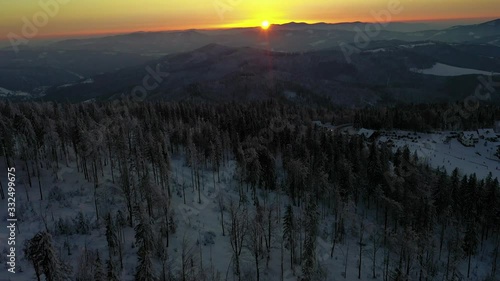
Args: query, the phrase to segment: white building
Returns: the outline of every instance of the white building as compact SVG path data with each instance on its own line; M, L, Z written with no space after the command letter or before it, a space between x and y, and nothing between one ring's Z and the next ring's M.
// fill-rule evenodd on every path
M465 131L461 133L460 132L458 139L464 146L475 146L475 145L479 140L479 136L477 132L475 131Z
M375 133L375 131L373 130L362 128L358 131L358 135L362 136L363 137L367 140L373 137Z
M478 134L480 139L483 139L494 142L497 141L498 138L493 128L488 128L486 129L478 129Z
M330 131L334 131L336 127L332 124L327 123L323 123L320 121L312 121L312 123L316 126L325 128L329 130Z

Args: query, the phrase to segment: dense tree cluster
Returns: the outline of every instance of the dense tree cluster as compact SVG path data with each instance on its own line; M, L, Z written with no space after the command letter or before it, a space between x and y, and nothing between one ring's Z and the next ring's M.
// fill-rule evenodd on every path
M348 242L350 236L356 237L360 264L364 255L373 260L373 276L380 275L386 280L402 280L436 275L439 269L448 281L458 274L457 262L471 259L485 242L492 246L491 276L497 276L500 224L500 193L498 180L491 176L480 180L474 175L461 175L456 169L451 175L424 165L407 148L393 152L383 144L365 142L360 136L335 133L313 125L312 120L330 119L345 120L352 118L365 127L394 127L417 126L411 129L425 129L424 123L431 119L433 128L445 128L434 115L440 107L422 107L414 113L403 109L370 110L334 112L319 108L308 108L268 101L245 104L119 103L58 104L54 103L0 103L0 154L9 165L15 160L24 163L26 172L37 181L28 185L38 187L41 200L48 192L40 180L40 169L49 169L56 177L58 168L75 160L78 169L93 186L96 217L105 225L108 250L82 256L82 267L93 266L93 273L107 271L107 280L116 280L123 267L123 228L134 227L138 258L135 280L172 280L166 250L170 233L175 232L171 200L174 195L171 184L171 155L183 155L191 171L191 187L201 204L200 190L205 189L199 175L210 172L214 183L219 180L221 168L235 160L239 202L226 200L222 194L217 198L221 215L221 233L227 233L232 252L233 269L239 281L243 275L240 256L243 250L248 251L255 260L257 281L263 264L268 266L273 246L281 243L281 253L289 251L290 264L281 267L282 279L284 269L290 268L305 280L318 280L322 275L316 249L318 235L330 243L332 257L337 245ZM113 182L121 189L127 208L114 214L101 214L97 197L105 171L111 173ZM32 239L27 253L38 274L49 276L64 270L55 256L43 261L37 251L41 247L50 248L49 234L41 233ZM180 280L201 280L207 278L202 269L195 270L194 265L200 266L187 242L182 244ZM474 125L490 122L497 113L497 109L488 113L478 110ZM290 201L266 202L261 195L272 192L285 196ZM384 250L383 272L376 272L377 254L379 248ZM319 233L329 216L334 218L326 234ZM154 269L157 262L163 264L161 273ZM444 261L444 268L437 268L438 261ZM277 220L281 232L274 229ZM87 262L90 256L99 262ZM301 272L294 269L301 265Z
M486 105L473 101L464 101L451 104L429 104L407 105L399 105L395 107L375 108L376 107L363 109L356 113L353 121L356 126L377 129L400 129L416 131L447 130L476 130L479 128L493 128L496 121L500 120L500 107L495 105Z

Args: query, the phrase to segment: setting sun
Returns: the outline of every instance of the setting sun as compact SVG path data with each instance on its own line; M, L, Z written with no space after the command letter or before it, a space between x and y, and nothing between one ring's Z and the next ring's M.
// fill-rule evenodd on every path
M265 30L269 28L270 26L270 25L269 21L266 20L262 22L261 25L262 29L266 29Z

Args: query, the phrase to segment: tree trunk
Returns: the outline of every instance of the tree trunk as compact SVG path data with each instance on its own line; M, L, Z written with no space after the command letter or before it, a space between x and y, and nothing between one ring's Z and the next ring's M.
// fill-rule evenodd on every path
M372 278L375 279L376 277L376 259L377 247L376 243L377 243L374 239L373 244L373 252L372 269Z
M236 274L238 277L238 281L242 280L241 279L240 269L239 256L237 255L235 255L235 266Z
M281 239L280 246L281 251L280 260L280 265L281 277L280 281L284 281L284 254L283 239Z
M96 220L98 223L99 219L98 203L97 200L97 189L94 189L94 199L96 214Z
M439 250L438 261L442 260L441 259L442 250L443 242L444 238L445 228L446 223L443 223L442 226L440 236L440 245Z
M359 258L358 273L358 279L361 279L361 275L362 259L362 245L360 242L359 251Z
M39 189L40 196L40 200L43 200L43 196L41 183L40 176L40 169L39 165L38 152L35 153L35 158L37 169L37 174Z
M259 264L259 258L258 254L255 254L256 271L256 281L260 281L260 277Z
M358 279L361 279L361 275L362 259L363 238L364 230L364 225L362 219L363 218L361 218L359 238L359 258L358 275Z
M387 233L388 217L388 208L389 207L385 206L384 219L384 247L388 246L387 245L386 243L387 241Z
M166 274L165 266L165 262L162 262L162 281L167 281Z
M112 182L113 184L115 183L114 176L113 168L114 168L111 149L111 144L109 141L108 144L109 157L110 165L110 169L112 178Z
M446 268L446 272L445 277L446 275L446 280L448 280L449 272L450 259L451 253L451 249L448 249L448 254Z
M194 172L195 167L194 169L194 163L191 163L192 168L191 171L191 178L192 182L193 192L195 191L195 187Z
M333 234L335 235L333 239L331 250L330 255L331 258L333 258L334 252L335 247L337 238L336 235L337 234Z
M184 205L186 205L186 201L185 188L185 183L183 179L183 186L182 190L183 194L183 201Z
M387 252L385 259L385 265L384 280L387 281L388 279L388 275L390 259L390 251L386 249L386 254Z
M24 184L26 197L27 201L30 202L30 199L28 189L26 185L27 184ZM3 194L3 191L2 192Z
M345 259L344 274L344 279L347 279L347 268L348 260L349 246L349 242L347 242L347 247Z
M224 222L224 218L223 213L224 213L222 209L221 210L221 224L223 235L224 237L225 235Z
M37 279L37 281L41 281L41 275L38 269L35 270L35 271Z
M421 254L420 259L420 264L419 277L419 281L422 281L423 271L423 254Z
M213 172L213 179L214 193L216 189L215 172L215 169Z
M2 183L1 182L0 180L0 195L2 200L6 199L5 198L5 196Z
M198 187L198 203L201 204L201 188Z
M491 276L495 276L496 273L497 263L499 252L499 241L498 236L497 234L497 239L496 246L494 252L494 256L492 264L492 269Z
M27 172L28 182L31 189L32 186L31 175L30 170L28 164L28 160L25 160L25 165Z
M122 242L119 242L118 248L120 263L120 269L123 270L123 247Z
M470 272L471 260L472 254L469 254L468 259L468 263L467 274L467 278L471 277L470 276Z
M405 250L407 259L406 262L406 276L409 276L410 275L411 261L411 255L407 252Z

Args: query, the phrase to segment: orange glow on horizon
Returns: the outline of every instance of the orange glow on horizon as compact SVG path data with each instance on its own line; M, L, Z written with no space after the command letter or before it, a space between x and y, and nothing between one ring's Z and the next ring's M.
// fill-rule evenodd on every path
M137 32L157 32L180 31L192 29L199 30L213 30L237 28L262 28L262 23L259 24L255 21L243 21L227 24L216 24L192 26L193 25L177 26L175 28L163 27L157 27L138 29L116 29L104 30L100 29L95 31L88 31L47 34L46 36L39 36L41 37L50 38L65 37L88 36L111 35L125 34ZM459 18L453 17L447 18L408 18L395 20L391 22L419 23L430 22L441 22L466 21L483 22L496 19L499 17L461 17ZM373 18L366 18L364 19L355 19L344 21L333 21L328 19L312 20L295 20L291 19L289 20L273 21L273 24L279 25L294 22L299 22L309 24L313 24L322 22L327 23L334 24L361 21L359 22L374 23Z
M273 24L282 24L290 22L299 22L312 23L323 22L332 23L361 21L366 22L377 22L372 13L388 9L389 0L352 0L348 2L325 0L317 0L305 2L301 0L285 0L267 1L263 0L241 1L219 0L210 1L192 0L184 0L172 6L163 0L151 0L146 3L129 0L116 1L106 0L69 1L52 10L51 15L47 11L47 6L43 7L41 3L49 2L54 3L59 1L52 1L4 1L0 14L0 41L7 40L7 35L11 33L22 35L25 19L32 22L36 14L47 13L47 22L37 27L36 35L28 39L50 39L74 37L98 36L129 33L140 31L150 32L195 29L208 29L243 28L252 27L266 29L263 19ZM390 21L405 22L446 21L455 21L489 20L499 17L498 0L476 0L475 4L470 6L470 0L444 0L437 6L433 0L404 1L400 0L401 12L391 15Z
M260 28L265 29L263 23L257 24L253 21L243 21L227 24L218 24L193 26L189 25L181 26L176 26L175 28L163 27L164 26L138 29L136 28L108 29L85 30L72 32L62 32L43 34L38 35L36 39L60 39L80 37L91 37L108 36L133 33L136 32L158 32L181 31L190 29L203 30L232 29L231 28ZM405 22L409 23L414 22L436 22L459 21L474 21L478 22L487 21L497 18L495 17L473 17L457 18L452 17L448 18L416 18L400 19L393 22ZM326 20L318 20L314 21L308 20L283 20L272 23L278 25L293 22L301 22L311 24L322 22L335 24L336 23L340 23L360 21L370 23L369 18L365 20L361 19L334 22ZM8 41L6 34L0 37L0 41Z

